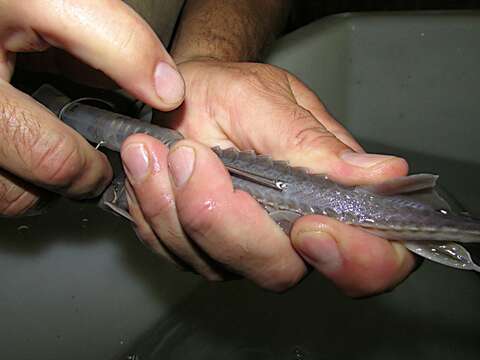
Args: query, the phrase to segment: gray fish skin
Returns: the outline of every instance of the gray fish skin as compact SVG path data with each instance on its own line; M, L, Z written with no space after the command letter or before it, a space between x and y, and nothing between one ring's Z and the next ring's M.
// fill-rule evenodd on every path
M416 192L390 196L379 195L363 187L347 187L333 181L322 175L309 174L305 169L292 167L283 162L275 161L265 156L258 156L251 152L241 152L231 149L223 150L216 148L214 150L226 166L244 170L286 184L281 191L241 178L233 176L232 180L235 188L243 190L249 193L270 212L281 211L291 212L300 216L312 214L326 215L344 223L360 227L369 232L391 240L409 241L414 240L469 242L480 242L480 222L469 217L452 214L445 209L435 209L430 203L415 199Z
M245 191L258 201L287 234L298 217L305 215L325 215L386 239L404 241L407 248L423 257L442 264L460 269L480 271L480 267L473 263L469 254L458 242L480 242L480 221L464 216L454 214L448 211L448 206L434 191L436 176L425 174L406 177L375 187L347 187L330 180L327 176L311 174L306 169L289 166L286 162L276 161L267 156L257 155L252 152L240 152L234 149L212 148L231 174L234 188ZM53 87L44 85L34 93L34 97L87 139L115 151L119 151L124 140L132 134L141 133L151 135L170 147L183 138L181 134L173 130L159 127L136 119L72 101ZM122 173L102 196L99 205L130 220Z

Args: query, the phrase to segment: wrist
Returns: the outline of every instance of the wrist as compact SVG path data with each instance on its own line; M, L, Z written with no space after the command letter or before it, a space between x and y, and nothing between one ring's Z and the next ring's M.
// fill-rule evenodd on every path
M184 10L175 35L171 50L171 54L177 64L193 59L210 60L225 62L240 62L257 61L261 58L263 50L276 38L284 24L288 14L289 0L249 0L220 2L213 0L189 0ZM265 18L266 13L271 15Z
M220 57L208 55L198 54L189 54L177 55L173 54L172 57L178 67L182 64L189 62L225 62L225 60Z
M250 48L236 44L225 39L214 41L215 40L209 41L207 37L202 39L196 39L197 47L191 42L184 44L175 44L171 51L171 55L175 62L178 64L188 61L203 61L226 62L244 62L257 60L257 52L254 48Z

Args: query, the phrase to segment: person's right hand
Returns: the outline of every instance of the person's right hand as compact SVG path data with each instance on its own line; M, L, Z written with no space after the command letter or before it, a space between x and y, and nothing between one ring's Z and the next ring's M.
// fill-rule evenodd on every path
M36 206L44 188L69 197L82 198L98 195L110 181L113 172L105 156L93 148L77 133L65 125L39 103L9 84L15 66L16 52L40 52L52 46L64 50L90 66L103 72L119 85L137 98L160 110L170 110L176 108L184 99L184 83L174 63L155 34L139 15L121 1L115 0L31 0L27 1L5 0L0 2L0 216L14 216L24 214Z
M226 63L205 59L181 63L179 67L186 82L186 101L180 109L161 116L160 123L178 130L188 139L177 143L169 150L154 138L139 133L130 137L122 145L122 157L130 185L128 189L130 210L140 239L162 257L191 268L208 279L219 280L225 277L225 270L236 273L267 289L283 291L299 282L308 270L307 263L332 281L348 295L358 297L379 293L396 285L412 271L416 260L402 244L385 240L325 216L307 216L296 221L289 238L267 214L260 204L246 192L233 189L231 179L220 160L207 146L235 147L240 150L253 150L259 154L270 155L277 160L287 160L292 166L302 166L347 185L360 185L378 183L407 174L408 166L405 160L391 156L367 154L342 125L330 115L318 97L296 77L284 70L267 64L243 63Z

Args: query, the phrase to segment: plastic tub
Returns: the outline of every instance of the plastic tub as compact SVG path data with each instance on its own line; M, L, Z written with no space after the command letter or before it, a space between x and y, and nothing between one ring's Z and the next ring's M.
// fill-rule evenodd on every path
M480 278L472 273L455 270L426 262L414 275L392 293L361 301L350 300L340 294L327 282L314 274L295 289L283 295L269 294L243 281L220 284L208 284L189 274L176 272L164 267L139 244L127 224L90 206L64 202L46 216L24 220L0 220L0 319L0 347L4 359L172 359L373 359L477 359L480 352L480 312L478 307L480 295ZM414 171L439 172L443 184L473 213L480 214L478 141L480 112L479 102L480 24L478 14L470 12L392 13L339 15L311 24L280 40L272 50L267 61L288 69L305 81L316 91L330 109L369 150L392 152L409 158Z

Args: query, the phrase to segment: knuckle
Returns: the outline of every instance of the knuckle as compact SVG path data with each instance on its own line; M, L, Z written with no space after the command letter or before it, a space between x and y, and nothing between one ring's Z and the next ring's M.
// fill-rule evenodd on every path
M19 216L26 213L29 210L35 206L38 201L38 197L14 183L10 182L6 184L0 181L0 214L9 217Z
M138 36L137 35L137 26L126 26L123 31L118 32L115 42L117 44L117 48L120 52L125 53L130 53L137 42L136 40Z
M86 169L87 163L86 159L80 151L75 141L68 137L63 137L48 146L40 146L32 148L32 153L33 175L39 181L55 188L66 188L71 186L75 180L81 177Z
M215 226L220 222L217 221L219 213L215 201L212 199L209 199L201 201L196 201L185 206L179 206L178 211L180 222L189 234L193 235L202 239L207 239L211 237L215 230Z
M232 73L233 77L233 90L235 94L243 96L251 97L251 90L253 89L260 93L265 93L270 95L272 87L274 87L276 91L279 84L277 79L278 75L278 70L272 66L264 64L251 64L247 67L236 68Z
M154 199L146 197L142 200L142 210L145 217L150 223L155 223L157 219L162 219L172 214L175 210L175 201L173 195L165 193L160 196L155 196Z
M3 155L7 155L11 147L18 158L24 163L28 163L28 158L31 153L31 149L40 141L41 135L41 127L39 121L26 110L14 104L6 95L0 99L0 117L3 121L0 121L0 133L4 139L2 149Z
M186 240L183 233L182 233L181 229L167 225L168 226L164 226L163 234L161 234L161 239L165 246L181 258L188 258L190 254L189 248L184 245Z
M11 101L8 96L3 96L0 100L0 130L3 140L0 144L0 151L2 156L7 158L12 156L30 172L34 182L61 188L68 186L83 173L86 165L86 160L72 135L45 131L40 122L32 113Z
M11 52L27 52L42 51L46 50L50 46L47 42L30 29L15 29L10 30L5 36L3 43L3 47L7 50Z
M320 124L313 121L311 113L307 110L301 108L297 108L293 110L291 126L295 129L289 133L291 133L289 140L293 147L301 149L307 149L316 148L320 146L324 146L332 142L336 142L337 140L335 136Z

